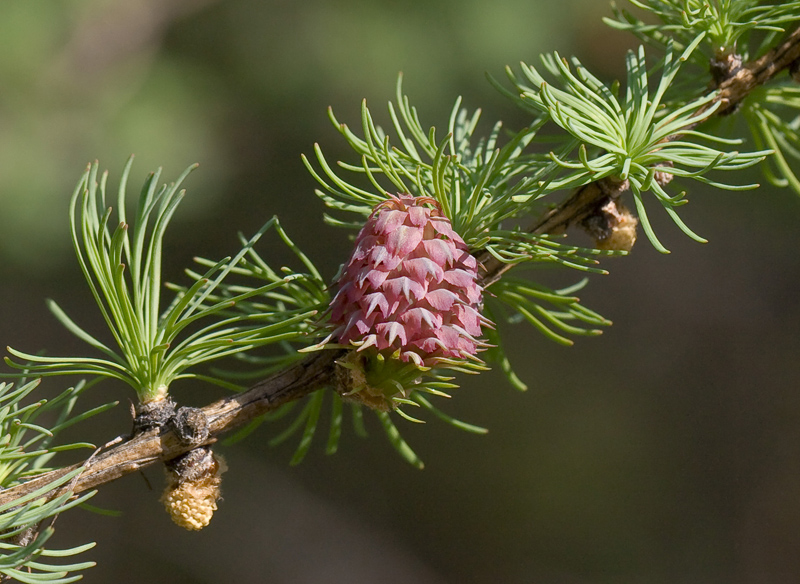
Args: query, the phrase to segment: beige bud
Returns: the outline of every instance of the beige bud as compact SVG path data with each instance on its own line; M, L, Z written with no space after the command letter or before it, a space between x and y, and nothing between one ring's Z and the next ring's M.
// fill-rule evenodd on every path
M635 243L637 235L636 231L638 220L622 203L619 199L610 198L581 223L584 228L594 239L596 248L603 250L619 250L630 251Z
M220 487L222 475L227 469L223 458L212 453L209 447L200 447L184 455L178 463L167 465L168 484L162 496L161 500L174 523L188 530L199 530L207 526L217 508L217 502L221 495Z

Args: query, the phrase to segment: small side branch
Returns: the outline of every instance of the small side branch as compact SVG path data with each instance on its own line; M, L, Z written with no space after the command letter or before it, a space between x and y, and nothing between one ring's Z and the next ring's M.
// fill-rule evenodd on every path
M714 99L698 112L698 115L720 102L721 106L714 115L727 115L734 112L737 107L755 88L768 82L785 70L791 70L800 64L800 26L780 44L761 57L752 61L730 72L730 76L721 80L715 88L718 92ZM627 182L621 182L612 176L582 186L528 230L531 234L562 233L572 226L579 224L590 215L597 212L608 200L617 198L629 188ZM485 252L478 260L483 267L484 286L489 286L496 281L513 266L502 262Z
M746 64L735 72L733 76L721 82L718 88L719 92L714 102L721 102L722 106L716 115L724 115L731 112L757 87L766 83L783 71L790 68L800 57L800 27L788 36L786 40L761 57Z
M336 359L341 356L341 351L327 350L314 353L295 365L260 382L245 392L228 397L211 404L201 410L208 418L209 434L204 444L217 442L218 437L288 402L302 398L316 390L332 385ZM79 468L85 468L79 477L70 484L70 490L76 494L95 488L131 473L136 472L156 462L170 460L189 451L198 445L183 443L172 429L164 430L150 429L82 463L43 474L20 485L0 491L0 506L9 503L35 491ZM60 491L50 493L50 497L59 496Z

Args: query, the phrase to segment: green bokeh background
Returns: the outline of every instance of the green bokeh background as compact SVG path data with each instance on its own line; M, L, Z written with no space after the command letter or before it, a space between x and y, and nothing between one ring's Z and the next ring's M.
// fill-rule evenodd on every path
M157 501L164 480L156 467L106 486L92 503L124 512L118 519L74 510L57 521L59 545L98 541L85 582L212 583L679 583L788 583L800 581L800 422L798 198L788 191L720 192L692 186L683 217L711 243L695 245L654 212L656 227L672 254L664 257L641 242L629 257L607 262L612 275L594 278L582 298L616 324L598 339L580 339L572 349L556 346L528 328L509 329L508 349L531 391L519 395L496 373L466 380L447 410L492 430L482 438L434 422L402 429L428 467L419 472L397 458L373 424L369 442L346 434L339 453L327 458L318 446L300 467L289 467L290 448L269 449L267 427L235 447L220 447L230 465L223 484L224 500L210 527L197 534L173 526ZM398 71L424 122L443 126L455 96L514 127L525 120L487 84L484 71L500 77L504 66L553 50L579 56L599 77L617 78L634 39L606 28L599 19L611 12L604 0L416 0L411 2L250 0L5 0L0 7L0 326L4 345L65 355L82 349L46 311L43 298L52 297L91 331L103 330L72 254L67 231L68 198L85 164L98 157L115 182L129 153L136 153L136 182L159 165L174 179L189 163L200 162L168 238L167 276L175 280L194 255L217 258L236 250L236 231L252 233L274 213L329 278L348 252L346 234L323 225L314 184L299 160L319 141L331 160L349 156L324 111L330 104L339 118L357 127L360 101L365 97L383 122ZM88 400L119 399L124 403L78 437L101 443L129 429L128 390L110 384L96 388ZM220 394L213 388L177 387L181 402L202 405ZM63 380L48 380L45 386L57 391Z

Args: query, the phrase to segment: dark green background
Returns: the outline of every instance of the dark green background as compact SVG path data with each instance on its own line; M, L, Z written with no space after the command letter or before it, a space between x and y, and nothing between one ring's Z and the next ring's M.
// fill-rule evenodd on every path
M792 583L800 580L800 420L798 200L792 192L770 188L742 193L706 190L692 184L682 217L711 243L693 244L653 208L657 230L673 254L663 257L642 241L628 258L606 262L612 275L593 278L582 299L616 323L602 337L559 348L525 326L509 330L508 351L531 390L519 395L496 372L465 381L447 410L492 430L480 438L432 421L422 428L403 423L404 434L428 465L416 471L394 454L374 424L369 442L346 434L339 454L326 458L318 444L301 467L289 467L290 448L269 449L266 426L237 447L221 448L231 466L223 481L224 500L209 529L191 534L173 526L157 501L164 480L156 467L106 486L92 503L124 511L119 519L74 510L57 521L57 539L64 546L97 540L88 583L464 583ZM514 127L525 119L488 86L483 72L501 77L505 66L551 50L577 55L601 78L621 75L624 51L637 43L600 23L611 12L605 1L431 0L410 2L249 0L5 1L0 6L0 287L2 342L23 350L65 354L82 350L45 310L44 297L54 298L91 331L103 330L71 252L67 229L67 201L85 163L98 157L115 182L127 156L135 152L134 185L159 164L172 179L193 161L202 165L186 183L189 193L168 236L167 277L177 280L194 255L218 258L236 249L236 231L252 233L274 213L329 278L347 253L346 234L321 224L322 206L299 159L318 141L332 160L348 156L324 109L331 104L340 118L357 127L359 102L365 96L382 122L399 70L424 122L442 127L455 96ZM76 438L103 442L129 429L128 389L110 384L96 388L86 403L118 398L123 404ZM220 394L212 389L183 385L175 390L183 403L204 404ZM47 380L51 392L67 381Z

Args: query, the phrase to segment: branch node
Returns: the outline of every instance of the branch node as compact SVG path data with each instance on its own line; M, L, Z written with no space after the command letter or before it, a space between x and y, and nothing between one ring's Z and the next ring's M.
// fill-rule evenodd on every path
M725 53L709 60L709 69L712 79L713 86L717 88L729 79L734 78L742 68L743 64L742 56L735 53Z
M163 429L175 418L176 412L175 402L169 396L164 398L148 402L138 404L136 408L136 414L133 421L133 434L136 435L151 429Z
M191 445L197 445L201 444L207 440L210 432L208 418L202 409L193 407L179 407L171 420L171 425L174 429L177 437L182 444Z
M637 236L636 231L638 220L622 203L618 198L608 197L589 215L581 221L580 225L595 241L596 248L606 250L620 250L631 251Z

